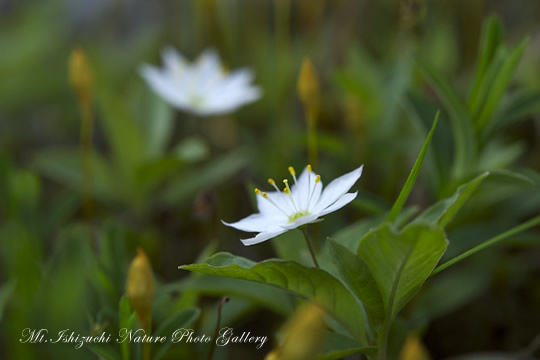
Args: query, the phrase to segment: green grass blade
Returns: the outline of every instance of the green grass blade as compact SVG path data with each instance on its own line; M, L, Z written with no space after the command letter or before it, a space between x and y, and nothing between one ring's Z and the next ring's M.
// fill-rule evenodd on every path
M422 147L420 152L410 173L397 199L393 205L387 217L387 221L394 221L399 214L407 199L413 187L423 162L426 152L435 129L438 121L439 115L439 111L435 114L435 118L432 127L427 136Z
M500 242L510 237L526 230L535 226L540 225L540 216L536 216L528 221L513 228L488 240L471 249L452 259L439 266L433 271L432 276L438 273L480 251L484 249Z

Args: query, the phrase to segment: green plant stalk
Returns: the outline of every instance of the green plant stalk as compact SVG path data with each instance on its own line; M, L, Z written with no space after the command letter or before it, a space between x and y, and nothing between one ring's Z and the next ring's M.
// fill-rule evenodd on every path
M400 268L398 270L398 276L395 280L391 290L390 295L388 302L388 306L379 343L378 350L378 360L387 360L388 345L389 335L391 327L393 320L393 309L394 301L397 289L403 269L406 264L408 259L414 248L414 246L410 248L404 261L400 264Z
M302 227L300 228L305 237L306 243L311 255L314 263L317 268L321 268L320 267L316 258L315 253L313 248L311 239L307 230L307 227Z
M93 217L93 188L91 159L92 157L92 139L93 119L91 105L90 101L81 100L81 115L82 117L80 135L82 170L82 188L81 188L83 200L83 211L87 221L91 221Z
M307 135L308 157L310 162L314 167L318 167L318 147L317 140L316 113L315 109L307 109Z
M151 360L151 344L148 342L144 342L143 345L143 360ZM151 330L152 332L151 325L151 314L150 316L146 330L148 336L151 336Z
M452 259L437 267L433 272L431 276L435 275L440 272L455 264L484 249L500 242L510 237L526 230L535 226L540 225L540 215L533 218L528 221L513 228L488 240Z

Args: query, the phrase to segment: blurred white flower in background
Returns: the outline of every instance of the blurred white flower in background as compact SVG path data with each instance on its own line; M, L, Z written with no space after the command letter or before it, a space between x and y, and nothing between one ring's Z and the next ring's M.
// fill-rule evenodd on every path
M294 180L294 185L289 187L288 180L284 180L285 189L281 192L273 179L268 179L269 184L275 188L276 192L262 192L255 188L259 213L251 215L234 223L229 223L222 221L225 225L247 232L260 232L254 238L240 240L245 246L257 244L277 236L288 231L310 223L318 222L320 217L340 209L356 198L357 192L347 193L360 177L362 173L363 166L335 179L327 185L324 191L320 176L313 172L309 164L297 180L294 168L289 167L289 171Z
M169 47L162 51L163 68L146 65L141 66L140 73L154 91L168 103L177 108L200 116L217 115L231 112L244 105L260 98L261 94L260 88L252 85L253 73L248 69L244 68L228 73L224 71L219 58L214 50L205 50L194 63L190 63L174 49Z

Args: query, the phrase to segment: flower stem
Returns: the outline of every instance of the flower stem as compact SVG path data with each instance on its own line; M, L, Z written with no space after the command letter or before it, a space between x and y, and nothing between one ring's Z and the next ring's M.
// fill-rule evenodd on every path
M317 268L321 268L320 267L317 261L314 250L313 249L311 238L306 227L301 227L302 232L303 232L306 243L311 255L315 265Z
M227 296L223 297L218 305L217 314L216 326L213 339L215 340L211 343L211 346L208 357L208 360L212 360L216 344L215 338L216 340L218 336L220 328L221 321L222 309L225 303L229 302L229 298L230 297Z

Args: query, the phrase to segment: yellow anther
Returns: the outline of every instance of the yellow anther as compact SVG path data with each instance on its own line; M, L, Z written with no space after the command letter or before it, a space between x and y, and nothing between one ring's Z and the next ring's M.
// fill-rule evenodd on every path
M312 171L312 167L309 163L307 166L307 169L310 174Z
M275 185L275 181L271 178L270 178L267 180L270 185L274 186Z
M296 174L294 169L291 165L290 167L289 165L288 170L292 176L296 176L294 175Z
M254 191L257 195L261 194L261 191L257 188L255 188Z
M290 191L288 187L285 187L283 190L284 193L286 194L290 194Z
M267 199L268 197L267 193L266 192L262 192L262 196Z
M321 179L321 176L319 175L318 174L315 180L315 183L319 183Z

